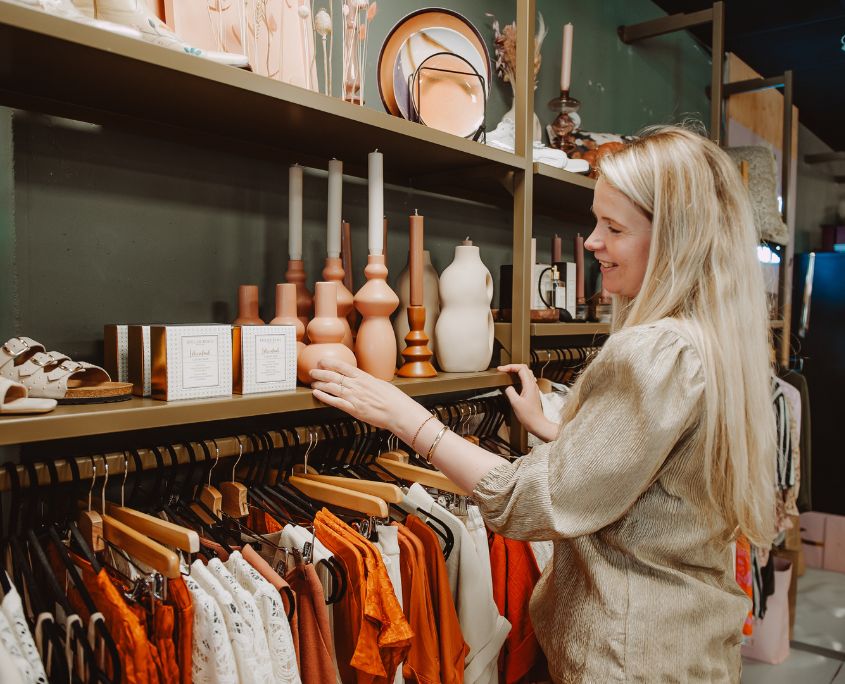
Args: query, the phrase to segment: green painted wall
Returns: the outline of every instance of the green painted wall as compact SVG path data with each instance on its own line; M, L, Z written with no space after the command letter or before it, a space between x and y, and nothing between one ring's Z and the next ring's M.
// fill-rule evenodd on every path
M104 322L179 322L228 321L234 318L237 284L258 283L262 291L262 315L271 318L273 284L282 280L286 261L287 219L287 164L274 163L123 131L4 109L0 120L0 210L0 285L3 289L0 338L23 333L80 359L98 361ZM616 37L616 26L661 15L649 0L558 1L541 0L538 5L549 27L536 101L544 125L553 117L544 104L558 93L561 26L568 20L575 24L573 92L581 101L585 129L630 133L649 123L674 121L691 112L706 120L708 104L703 92L709 78L709 58L686 33L657 39L636 47L623 46ZM427 244L439 271L450 263L454 245L468 233L481 247L482 257L498 282L498 266L511 260L511 211L393 188L386 192L385 207L392 229L388 241L389 270L394 278L405 264L407 215L416 208L426 216ZM308 175L305 181L305 261L312 282L321 268L324 253L326 184L323 177ZM349 181L344 188L344 215L352 221L356 285L361 283L366 243L366 187ZM374 76L379 42L396 20L419 5L408 0L381 3L371 30L367 103L380 109ZM504 24L513 18L513 0L454 0L448 5L470 17L493 45L486 11L493 11ZM576 228L540 216L535 223L540 259L547 259L549 239L555 231L563 233L567 248ZM510 105L510 87L497 82L488 110L491 128Z

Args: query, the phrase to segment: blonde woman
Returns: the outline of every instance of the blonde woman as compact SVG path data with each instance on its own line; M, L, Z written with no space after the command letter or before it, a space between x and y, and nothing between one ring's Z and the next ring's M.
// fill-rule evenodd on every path
M774 418L771 404L767 314L752 213L736 167L721 148L695 133L678 127L660 127L603 161L594 197L595 228L585 244L601 264L604 287L614 295L614 330L599 354L575 384L559 426L543 417L535 379L525 365L500 368L518 375L522 391L506 390L514 411L529 431L547 442L511 464L453 434L398 389L344 364L327 364L313 372L315 397L370 423L390 430L430 459L432 464L474 496L489 528L513 539L554 541L554 557L545 570L529 604L532 621L555 682L667 681L690 682L739 682L741 626L750 604L735 582L730 542L740 530L755 544L769 546L774 529Z

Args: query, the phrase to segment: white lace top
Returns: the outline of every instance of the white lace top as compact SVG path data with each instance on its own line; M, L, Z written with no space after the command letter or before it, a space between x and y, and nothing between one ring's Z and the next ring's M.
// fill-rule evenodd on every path
M233 551L225 565L244 590L250 593L256 604L262 620L269 648L274 681L280 684L301 684L291 632L279 591L245 560L239 551Z
M245 631L250 642L255 656L256 666L248 679L242 677L242 682L251 681L257 684L273 684L273 670L270 660L270 652L261 615L252 594L244 588L218 558L214 558L209 561L207 568L211 574L215 576L224 588L229 591L242 617Z
M23 605L19 594L12 584L9 592L3 597L0 609L5 617L15 637L23 657L28 664L28 675L22 671L25 682L36 684L47 684L47 677L38 651L24 614Z
M228 638L232 646L237 666L239 681L243 684L252 684L259 681L256 677L256 673L260 670L257 654L252 641L252 629L247 626L237 604L231 594L209 570L201 561L197 560L191 565L191 574L197 581L217 602L221 610L226 627Z
M39 681L30 664L24 655L11 626L3 611L0 611L0 644L9 655L14 665L20 676L22 682L29 684Z
M194 608L192 652L192 684L238 684L238 674L233 649L229 639L221 609L213 597L201 587L199 583L191 576L182 577L191 595Z

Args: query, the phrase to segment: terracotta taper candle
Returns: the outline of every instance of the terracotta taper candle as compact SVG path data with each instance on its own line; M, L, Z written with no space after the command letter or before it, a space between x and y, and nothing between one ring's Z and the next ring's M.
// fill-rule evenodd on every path
M344 328L344 334L342 342L351 350L353 349L353 340L352 331L347 318L353 307L353 295L345 286L343 282L345 272L340 257L327 257L322 274L324 281L337 283L337 316L343 320Z
M409 269L410 273L410 304L407 310L409 332L405 338L406 347L402 352L404 363L397 373L402 377L433 377L437 375L431 360L433 355L428 345L429 339L424 330L426 313L423 303L423 244L424 240L423 217L416 213L409 217L410 231Z
M336 359L356 366L357 362L353 353L342 343L345 319L338 318L337 303L337 282L316 282L315 287L315 316L306 329L311 342L302 350L298 360L298 378L302 383L311 385L310 371L317 367L321 360Z
M259 317L259 297L257 285L241 285L238 289L238 316L233 322L234 325L263 325L264 321Z
M555 234L552 240L551 259L551 263L554 264L562 261L562 241L559 235Z
M575 254L576 274L576 304L585 304L584 271L584 238L578 233L575 238L574 250Z
M270 325L290 325L294 326L296 330L297 350L297 357L298 359L305 346L302 340L305 332L305 326L297 316L296 298L297 294L295 285L291 283L276 284L276 290L275 317L270 321Z
M297 316L306 327L313 314L314 306L313 296L306 286L306 276L303 259L289 259L285 278L286 282L296 285L296 304Z
M359 367L381 380L391 380L395 373L396 344L391 323L390 316L399 304L399 298L387 284L386 279L388 273L384 255L374 255L370 254L365 272L367 282L354 297L354 305L362 317L355 343L355 353Z

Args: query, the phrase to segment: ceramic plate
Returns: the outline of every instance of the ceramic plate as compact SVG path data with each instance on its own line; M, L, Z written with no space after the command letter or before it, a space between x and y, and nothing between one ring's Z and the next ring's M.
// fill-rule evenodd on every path
M419 120L427 126L463 137L472 136L484 122L485 104L485 95L481 82L472 72L471 66L461 57L453 53L438 53L425 60L425 68L419 71L418 83L412 83L411 94L414 109L419 113Z
M466 71L474 71L485 78L484 58L476 50L467 38L454 30L440 27L418 31L411 35L400 48L394 67L393 89L398 108L403 118L410 118L410 103L409 83L417 68L427 59L438 53L453 53L465 59L467 63L454 62L452 66L457 70ZM432 67L432 63L428 61L427 66Z
M491 65L486 45L477 29L461 15L453 11L440 8L427 8L411 13L398 22L389 33L380 51L378 65L378 83L380 96L387 111L397 116L402 116L394 91L394 71L401 48L410 37L418 32L437 28L448 29L459 34L467 40L479 57L467 60L472 64L480 63L484 66L480 72L485 78L489 88L491 76Z

